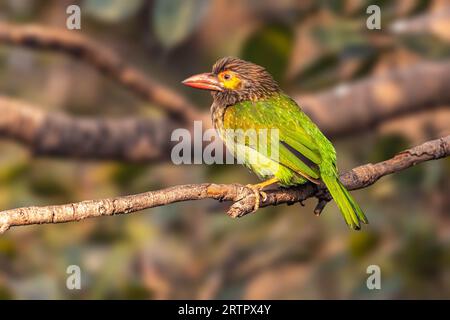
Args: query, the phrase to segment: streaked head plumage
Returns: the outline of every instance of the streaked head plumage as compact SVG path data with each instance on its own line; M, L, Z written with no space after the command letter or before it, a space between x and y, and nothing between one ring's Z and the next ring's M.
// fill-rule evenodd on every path
M192 87L206 90L210 90L216 103L225 106L232 105L242 101L256 101L272 95L280 90L278 85L268 71L263 67L253 63L234 57L225 57L220 59L213 65L212 72L195 75L183 81L184 84Z
M213 66L212 73L217 76L219 80L226 90L213 92L214 98L222 101L227 104L231 104L246 100L257 100L271 95L280 90L278 85L268 71L263 67L248 61L243 60L235 57L225 57L218 60Z

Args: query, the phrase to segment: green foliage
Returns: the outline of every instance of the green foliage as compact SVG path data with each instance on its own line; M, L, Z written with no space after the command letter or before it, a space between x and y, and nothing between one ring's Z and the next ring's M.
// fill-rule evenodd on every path
M378 162L383 161L392 157L396 154L410 147L411 143L403 136L398 134L393 134L378 138L376 142L371 156L372 162ZM401 190L410 190L419 188L419 185L423 180L425 173L423 166L415 166L405 171L397 173L392 178L403 187Z
M315 90L333 85L337 81L336 69L338 65L340 60L336 53L330 52L322 55L316 59L311 63L301 72L295 77L294 81L301 84L302 90Z
M403 272L403 275L413 281L420 275L427 274L433 276L437 276L442 262L445 256L442 246L438 242L436 236L432 230L410 230L412 231L405 236L405 246L398 251L395 257L395 259L401 267Z
M409 35L404 35L399 37L399 43L401 43L407 48L412 51L417 53L424 57L431 59L444 59L450 56L450 44L447 42L435 36L427 34L413 34Z
M128 164L124 163L117 166L117 168L112 175L112 179L114 183L120 186L128 186L137 178L145 173L146 169L146 165L136 164Z
M169 49L178 45L194 32L207 12L207 9L210 3L208 0L156 0L154 6L152 13L153 29L156 36L159 41L165 48Z
M406 149L410 146L410 142L402 135L398 134L392 134L379 137L377 139L374 143L372 154L369 158L374 162L378 162L383 161L392 157L396 154Z
M412 15L418 14L423 12L427 10L430 6L432 2L432 0L416 0L415 3L415 4L410 13Z
M5 287L0 284L0 300L10 300L14 298L11 292L8 288Z
M315 38L328 50L335 51L340 51L346 47L351 46L360 46L368 43L367 37L366 37L360 32L361 28L361 23L357 20L340 20L332 26L323 27L319 27L315 28L314 33Z
M363 257L375 249L379 241L379 236L375 232L368 230L360 232L353 232L349 235L348 242L348 246L352 256L359 258Z
M273 75L276 80L281 81L285 73L293 46L293 33L291 29L284 25L268 25L256 31L246 42L242 50L241 57L245 59L266 67L269 72Z
M9 258L14 258L14 257L17 253L17 247L12 239L4 238L0 238L0 259L2 255Z
M23 161L18 161L18 162L7 164L2 164L0 167L0 183L11 183L18 180L19 179L25 174L29 172L30 166L28 162Z
M36 195L43 196L59 197L64 198L69 197L71 191L60 181L56 179L46 178L48 179L36 179L30 182L31 189Z
M143 0L129 0L125 1L121 0L84 0L82 6L82 10L89 15L102 22L107 23L118 23L123 21L135 15L142 6L144 2Z
M123 289L123 297L119 297L122 299L125 299L142 300L151 298L152 294L149 290L140 284L139 283L135 283L127 286Z

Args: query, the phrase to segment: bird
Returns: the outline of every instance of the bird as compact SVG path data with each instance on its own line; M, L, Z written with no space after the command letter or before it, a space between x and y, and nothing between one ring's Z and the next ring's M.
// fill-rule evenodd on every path
M291 97L284 93L272 76L263 66L235 57L225 57L218 60L212 67L212 72L197 74L182 81L185 86L210 91L212 95L211 116L212 123L226 147L236 159L241 159L243 164L258 176L262 183L246 185L254 192L256 198L254 211L258 210L261 200L267 200L267 195L264 189L275 184L285 188L310 183L318 185L324 184L337 205L346 223L351 229L359 230L362 222L367 225L368 221L363 211L340 181L336 160L336 152L334 147L317 126ZM276 131L277 141L264 144L257 134L246 134L246 132L258 133L264 130Z

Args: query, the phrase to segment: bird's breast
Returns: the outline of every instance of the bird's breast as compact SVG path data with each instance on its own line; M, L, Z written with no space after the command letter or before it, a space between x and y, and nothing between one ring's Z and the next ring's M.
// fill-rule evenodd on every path
M227 108L219 105L215 102L214 102L211 107L211 118L213 126L218 132L221 136L223 139L222 135L223 130L224 132L224 118L225 112Z

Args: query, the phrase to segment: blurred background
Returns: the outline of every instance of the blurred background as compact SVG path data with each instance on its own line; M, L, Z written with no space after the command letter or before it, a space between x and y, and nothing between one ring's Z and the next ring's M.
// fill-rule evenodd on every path
M232 220L225 215L227 205L208 200L176 204L128 215L90 219L76 223L15 227L0 236L0 299L105 299L231 298L236 299L329 299L450 298L450 162L448 158L428 162L381 180L371 187L353 192L371 222L360 232L352 232L345 225L334 203L329 203L320 219L312 215L315 201L307 200L303 208L300 204L267 208L241 219ZM394 70L408 70L429 62L448 67L450 55L450 2L442 0L369 1L361 0L313 1L223 0L90 0L78 1L0 0L0 20L17 26L33 24L66 31L66 7L74 3L81 7L81 30L74 31L111 50L154 79L184 96L203 111L208 112L211 101L210 94L182 87L179 82L191 74L208 71L219 57L233 55L265 65L288 93L302 100L383 76ZM169 161L142 163L112 160L72 159L68 157L35 156L25 146L2 136L0 142L0 210L24 206L60 204L90 199L137 193L179 184L207 182L246 184L256 182L256 177L239 165L173 165ZM138 117L144 119L165 115L158 106L137 96L88 64L65 54L0 43L0 95L20 100L45 112L61 112L74 117L105 118ZM435 104L419 106L414 112L403 114L354 133L350 130L329 137L335 145L341 172L365 163L385 160L401 150L450 133L450 101L434 97ZM418 85L399 94L387 85L380 94L388 101L407 101L414 92L427 93L427 83L416 78ZM79 265L82 273L82 290L67 290L65 269L70 265ZM381 30L368 30L366 9L371 3L381 7ZM381 290L368 290L366 267L377 264L381 269Z

